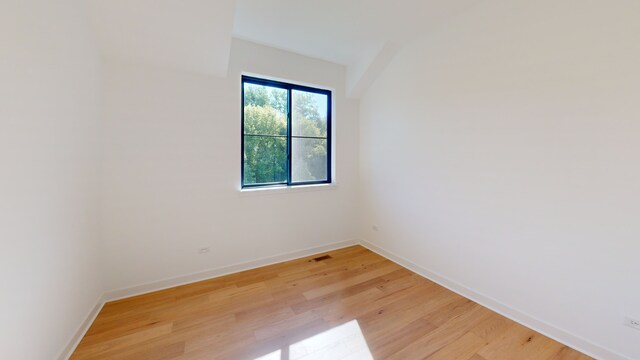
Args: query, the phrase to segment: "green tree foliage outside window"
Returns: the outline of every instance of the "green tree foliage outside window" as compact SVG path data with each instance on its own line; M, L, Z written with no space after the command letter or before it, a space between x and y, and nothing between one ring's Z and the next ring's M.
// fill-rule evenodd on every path
M244 185L250 185L276 183L287 183L288 174L287 131L288 124L287 119L289 90L251 83L244 83ZM327 95L302 91L294 89L292 93L291 151L292 161L291 182L327 181L327 121L328 107Z

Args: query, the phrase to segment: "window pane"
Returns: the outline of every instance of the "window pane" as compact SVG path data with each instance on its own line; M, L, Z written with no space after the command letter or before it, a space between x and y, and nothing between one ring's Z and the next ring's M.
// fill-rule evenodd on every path
M271 183L286 183L288 174L287 165L287 144L286 137L244 136L244 185L249 185Z
M295 138L292 138L292 182L299 182L322 181L327 180L327 141L323 139Z
M292 136L298 136L319 137L326 138L327 134L328 96L324 94L320 94L296 90L292 90L292 95Z
M287 135L287 103L288 91L284 89L248 83L244 83L244 134L271 135Z

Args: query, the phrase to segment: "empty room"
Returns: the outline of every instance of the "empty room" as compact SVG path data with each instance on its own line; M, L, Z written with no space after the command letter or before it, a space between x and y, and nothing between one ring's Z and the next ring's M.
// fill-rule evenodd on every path
M15 360L378 360L423 359L438 360L640 360L640 0L0 0L0 359Z

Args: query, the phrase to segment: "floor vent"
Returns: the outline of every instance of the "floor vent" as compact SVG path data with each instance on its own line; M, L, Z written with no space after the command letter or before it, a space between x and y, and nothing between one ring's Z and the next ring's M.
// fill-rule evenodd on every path
M325 255L323 256L318 257L311 259L316 262L317 262L333 258L329 255Z

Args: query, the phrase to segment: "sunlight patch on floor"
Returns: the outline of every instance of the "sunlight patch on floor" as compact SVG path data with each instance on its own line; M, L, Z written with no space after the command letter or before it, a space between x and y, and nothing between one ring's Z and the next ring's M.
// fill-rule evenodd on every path
M323 360L329 359L342 360L374 360L357 321L353 320L351 321L301 341L290 345L287 351L278 350L255 360Z
M277 350L273 352L255 359L256 360L281 360L282 354L281 355L282 351L281 350Z

